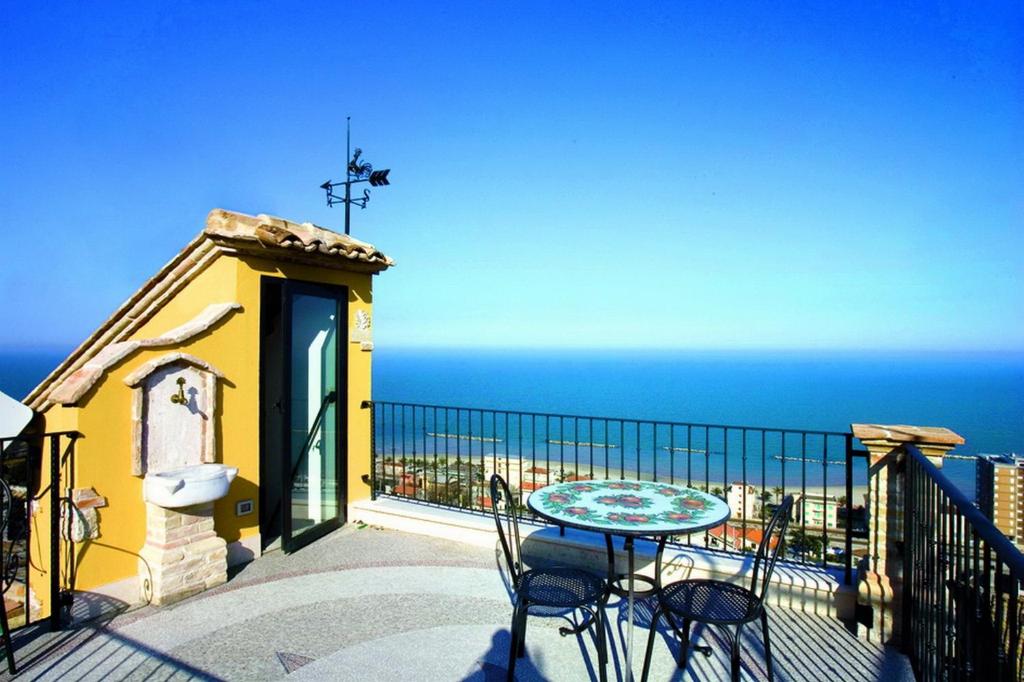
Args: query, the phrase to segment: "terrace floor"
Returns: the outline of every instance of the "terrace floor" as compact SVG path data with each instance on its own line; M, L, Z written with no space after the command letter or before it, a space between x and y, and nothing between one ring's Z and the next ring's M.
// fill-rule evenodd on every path
M226 585L169 607L127 609L122 604L91 598L76 599L77 614L95 616L92 620L60 633L23 630L15 634L20 679L62 680L185 679L503 680L509 643L510 600L492 551L430 537L349 525L292 555L271 553L243 567ZM904 656L854 637L837 620L776 607L770 614L776 680L913 680ZM564 617L530 617L527 635L527 656L516 665L519 680L596 680L596 650L591 636L561 638L557 631ZM651 680L728 680L728 647L718 632L694 629L716 651L710 659L694 655L686 672L676 669L672 656L679 646L663 634L655 649ZM611 662L608 668L609 680L623 679L622 657L626 606L613 598L609 606ZM743 679L766 679L759 628L746 628L743 652ZM635 671L639 674L651 609L642 601L637 609Z

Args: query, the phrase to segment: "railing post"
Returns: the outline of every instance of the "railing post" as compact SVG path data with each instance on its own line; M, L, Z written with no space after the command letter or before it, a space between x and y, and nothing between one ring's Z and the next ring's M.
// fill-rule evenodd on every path
M366 400L361 403L361 408L370 410L369 419L369 423L370 435L369 439L370 449L370 469L369 476L371 491L371 500L376 500L377 496L376 469L376 407L372 400Z
M846 498L845 510L846 518L844 533L844 585L848 587L852 584L853 552L853 518L852 511L854 506L853 493L853 461L854 455L852 434L847 434L844 440L845 444L844 462L845 472L844 480L845 487L844 494Z
M912 442L936 466L941 468L943 455L965 439L946 428L897 425L851 424L852 435L861 441L869 453L868 486L868 555L859 567L857 600L859 613L871 617L858 618L869 627L868 638L884 643L899 644L902 625L902 594L904 564L903 527L905 519L906 461L904 445Z
M50 442L50 530L49 602L50 608L50 627L52 631L58 631L61 627L60 578L60 513L61 509L60 494L60 435L50 435Z

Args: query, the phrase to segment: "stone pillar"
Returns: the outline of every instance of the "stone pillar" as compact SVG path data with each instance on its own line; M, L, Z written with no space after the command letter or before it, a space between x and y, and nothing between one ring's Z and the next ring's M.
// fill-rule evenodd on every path
M143 600L156 605L169 604L226 582L227 576L227 556L226 541L215 534L213 514L213 502L174 509L165 508L146 502L147 524L146 543L140 552L139 571Z
M867 507L869 519L868 556L859 573L857 604L860 611L870 608L872 624L867 638L884 643L899 643L903 569L903 530L905 475L905 444L913 444L940 469L944 454L954 447L965 442L961 436L946 428L897 425L851 424L852 434L867 448L869 455L868 496Z

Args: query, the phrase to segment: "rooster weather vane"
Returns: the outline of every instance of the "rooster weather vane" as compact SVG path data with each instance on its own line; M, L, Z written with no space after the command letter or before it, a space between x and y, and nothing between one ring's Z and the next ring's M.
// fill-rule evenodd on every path
M351 152L350 117L347 117L347 154L350 158L346 170L346 180L341 182L326 181L320 187L326 191L327 204L330 208L337 203L345 203L345 234L350 235L350 209L353 204L364 210L370 199L370 193L368 189L363 189L363 196L355 198L351 197L351 188L354 183L367 182L374 187L389 185L388 175L391 169L375 170L370 163L361 161L362 151L359 147ZM334 194L334 187L344 186L344 197Z

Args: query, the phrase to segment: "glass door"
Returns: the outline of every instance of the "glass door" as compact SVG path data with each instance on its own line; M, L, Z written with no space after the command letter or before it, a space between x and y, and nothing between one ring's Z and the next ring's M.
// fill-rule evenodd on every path
M270 475L261 484L273 486L275 477L280 481L279 495L272 495L281 514L267 525L278 525L284 551L293 551L342 524L345 512L345 494L346 434L344 418L345 390L345 361L347 291L343 288L284 280L263 282L265 287L279 288L280 296L264 295L264 305L276 298L280 301L278 348L263 352L265 385L277 385L280 396L277 400L264 389L265 400L278 409L264 410L264 432L277 438L264 439L263 469ZM264 310L264 318L274 318L273 310ZM272 371L275 356L281 371ZM273 340L265 334L264 343Z

